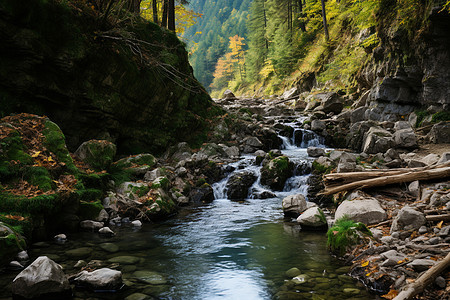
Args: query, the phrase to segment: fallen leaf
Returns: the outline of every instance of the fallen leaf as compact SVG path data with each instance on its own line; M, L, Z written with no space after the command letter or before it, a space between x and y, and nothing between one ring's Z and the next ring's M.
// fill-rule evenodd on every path
M441 221L435 226L440 229L441 229L443 224L443 221Z
M38 156L40 156L38 155L42 152L40 151L33 151L33 155L32 153L31 157L36 158Z
M368 266L369 265L369 261L366 261L362 263L361 266L364 267Z
M390 292L386 294L382 296L382 297L386 299L390 299L390 300L395 298L398 294L400 292L396 291L398 290L392 289L389 291Z

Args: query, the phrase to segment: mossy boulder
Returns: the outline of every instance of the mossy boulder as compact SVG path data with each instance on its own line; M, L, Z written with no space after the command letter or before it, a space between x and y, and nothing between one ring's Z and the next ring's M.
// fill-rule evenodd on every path
M84 201L80 201L80 203L78 215L79 215L81 220L96 220L99 215L100 211L104 208L100 200L97 201L89 202Z
M22 235L12 228L13 227L0 221L0 266L5 264L12 260L17 253L25 249L26 243Z
M294 165L287 156L280 156L271 160L262 167L261 174L261 183L268 186L274 190L282 190L288 178L289 178L293 175Z
M96 171L106 170L110 166L113 161L116 154L116 145L108 141L104 140L91 140L85 142L76 150L75 155L77 155L79 159L86 163Z

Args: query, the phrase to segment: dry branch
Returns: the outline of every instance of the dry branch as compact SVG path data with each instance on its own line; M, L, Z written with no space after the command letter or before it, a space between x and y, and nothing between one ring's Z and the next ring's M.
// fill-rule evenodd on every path
M450 266L450 253L448 253L446 257L441 261L435 265L418 278L415 282L406 286L406 288L395 297L394 300L405 300L412 299L416 295L420 293L424 290L426 286L433 282L436 277L448 267Z
M330 188L326 187L324 191L319 194L325 195L329 195L344 191L351 190L359 188L368 188L393 184L400 183L404 183L411 182L417 180L425 180L440 179L450 177L450 167L445 167L441 168L437 168L429 170L418 171L414 171L400 174L368 179L353 182L335 187Z
M426 216L426 220L431 222L436 221L450 221L450 214L444 214L440 215L428 215Z

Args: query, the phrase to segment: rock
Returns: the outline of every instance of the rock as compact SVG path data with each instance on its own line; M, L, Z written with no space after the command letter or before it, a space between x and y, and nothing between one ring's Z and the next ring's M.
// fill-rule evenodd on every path
M84 271L80 272L76 277L74 281L77 285L86 287L95 290L108 290L108 291L121 289L122 285L122 274L120 271L114 270L107 268L102 268L92 272Z
M108 262L113 263L117 263L125 265L132 265L137 264L140 260L140 258L133 256L118 256L108 259Z
M391 148L386 151L385 156L386 156L393 160L395 159L399 159L400 157L398 153L395 149Z
M294 165L287 156L280 156L273 159L263 166L261 170L261 184L269 186L273 190L282 190L287 179L292 176L294 167Z
M96 221L101 222L107 222L109 218L109 214L107 213L105 209L102 209L99 214L97 218L96 217Z
M293 279L290 281L296 285L298 285L302 284L307 283L310 278L310 276L306 274L301 274L297 276L296 275Z
M325 154L325 150L324 148L314 147L311 146L307 148L307 154L312 157L317 157L324 156Z
M256 175L251 172L240 172L232 175L229 179L226 185L227 191L227 195L228 199L233 200L239 200L246 199L248 195L249 189L253 184L257 178Z
M14 278L11 288L13 295L17 295L28 299L41 297L45 300L46 295L59 295L61 299L69 299L71 296L71 290L69 282L64 273L61 266L57 264L46 256L40 256L31 264Z
M321 132L325 129L326 129L326 123L320 120L313 120L311 123L311 130L317 132Z
M251 136L253 137L248 137L243 140L243 143L248 146L255 148L261 148L263 147L263 143L256 137Z
M270 191L261 191L263 192L256 193L252 193L254 199L264 199L275 198L277 197L276 194Z
M344 106L341 98L338 94L334 92L329 92L331 93L326 93L322 99L321 104L323 107L323 111L328 114L329 113L339 114L342 110Z
M82 268L86 266L87 265L86 261L82 260L78 260L76 264L75 263L74 268Z
M16 259L19 261L25 261L29 260L29 256L27 252L28 251L23 250L25 251L21 251L16 255Z
M416 230L426 223L426 219L423 213L416 210L408 206L402 208L394 218L390 231L391 233L395 231L404 230L408 231L409 230Z
M410 149L417 148L418 146L417 139L415 134L413 130L409 128L410 129L403 129L399 130L394 133L394 137L395 145L400 148L405 148Z
M76 259L85 258L90 256L92 252L92 249L88 247L82 247L80 248L72 249L65 252L65 254L71 258Z
M234 100L238 99L236 97L231 90L228 89L223 93L222 98L228 100Z
M392 134L386 130L382 129L383 128L376 126L372 126L364 136L362 151L369 154L384 153L390 148L394 145L394 140Z
M439 155L432 153L431 153L421 159L421 161L427 165L433 165L437 163L439 161L440 157Z
M301 272L298 268L294 267L286 271L286 277L291 278L295 277L301 274Z
M228 157L232 158L236 158L239 157L240 153L239 148L236 146L232 146L230 147L226 147L224 150Z
M104 140L92 140L84 142L80 145L78 149L74 153L79 159L87 164L97 171L106 170L110 166L113 161L116 154L116 145L108 141Z
M405 159L405 162L407 162L408 168L415 168L424 167L427 165L421 161L416 160L412 159Z
M155 299L145 294L139 293L133 293L125 298L125 300L148 300Z
M297 222L301 225L306 229L311 228L311 229L315 228L320 229L327 227L327 222L325 217L322 211L319 207L312 207L303 212L297 219Z
M351 172L355 171L356 167L356 163L349 162L345 162L341 163L341 161L338 165L337 169L337 173L347 172Z
M408 190L411 195L417 197L419 195L420 191L420 184L418 180L411 182L408 186Z
M103 250L110 253L114 253L119 251L119 247L115 244L111 243L104 243L99 245L99 247Z
M93 231L97 231L104 226L102 222L98 222L91 220L85 220L80 222L80 227L83 229L85 229Z
M405 129L409 129L412 130L413 128L408 121L399 121L395 122L394 126L394 130L396 131Z
M133 273L133 277L142 282L153 285L160 285L165 284L167 283L167 279L165 277L158 273L150 271L137 271Z
M442 164L446 162L450 161L450 152L446 152L444 153L443 153L439 161L438 160L438 164Z
M360 290L355 288L344 288L343 290L344 294L355 295L359 294L360 292Z
M370 230L372 234L372 235L377 241L381 241L382 236L383 238L383 233L380 229L372 228Z
M414 269L415 271L420 272L428 270L428 269L436 264L436 261L429 259L416 259L411 262L407 264L407 266Z
M426 234L424 233L428 232L428 230L426 226L421 226L418 231L420 235L421 234Z
M351 112L350 121L353 124L357 122L364 121L365 117L365 113L368 108L368 107L363 106L356 109Z
M189 194L189 197L193 203L209 203L213 201L214 199L214 193L212 188L209 184L205 184L201 186L202 187L192 189Z
M438 144L445 143L450 143L450 125L449 123L441 122L442 123L435 124L430 131L427 136L430 141L430 142Z
M404 254L400 253L395 250L391 250L384 252L379 255L382 257L382 258L392 260L396 262L397 264L397 262L405 259L406 257Z
M295 194L297 195L290 195L286 197L282 200L282 205L283 211L285 216L290 217L296 218L307 209L307 203L305 198L304 195L300 194Z
M387 214L376 199L367 199L365 200L351 200L353 201L346 200L341 203L338 207L335 214L335 218L339 219L346 215L351 219L357 222L361 222L367 225L374 224L384 221L387 217Z
M8 266L9 269L16 270L20 270L24 268L24 267L20 262L16 261L11 261Z
M104 227L100 229L99 229L98 233L101 235L111 237L115 235L115 233L108 227Z
M440 276L436 277L435 281L434 281L437 286L442 289L444 289L446 286L446 282L445 278L441 277L443 276Z
M139 220L135 220L131 222L131 225L134 227L142 227L142 222ZM186 198L188 197L183 197Z

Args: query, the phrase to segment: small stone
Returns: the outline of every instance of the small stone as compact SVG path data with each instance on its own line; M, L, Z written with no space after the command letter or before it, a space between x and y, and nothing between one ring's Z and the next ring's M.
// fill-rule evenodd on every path
M438 276L435 280L435 284L440 288L443 289L446 287L446 281L442 276Z
M381 242L384 244L391 244L393 242L394 238L391 236L384 236L381 238Z
M140 227L142 226L142 222L139 220L135 220L131 222L131 225L135 227Z
M74 268L82 268L86 266L87 264L87 262L83 260L78 260L76 264L75 263Z
M80 222L80 227L83 229L95 231L103 227L103 223L102 222L98 222L91 220L85 220Z
M105 236L110 236L110 237L115 235L115 233L108 227L104 227L100 229L99 229L98 233Z
M297 285L305 283L309 280L310 276L305 274L302 274L297 276L293 278L292 278L291 282L292 282Z
M90 256L92 252L92 249L87 247L80 247L82 248L78 248L66 251L65 254L70 257L73 258L82 258Z
M11 261L8 266L11 269L19 270L24 268L24 267L20 262L16 261Z
M107 262L116 263L117 263L125 265L133 265L139 262L140 260L140 258L132 256L117 256L107 260L109 261Z
M442 239L439 237L432 237L434 238L430 238L428 241L429 244L431 245L435 245L440 243Z
M294 267L286 271L286 275L288 278L292 278L297 276L301 274L301 272L298 268Z
M137 271L133 273L133 277L134 277L140 281L143 282L153 285L160 285L165 284L168 282L167 281L162 275L155 272L149 271Z
M26 252L25 250L20 252L16 255L16 259L19 261L25 261L29 260L29 257L27 251Z
M444 226L446 227L441 228L441 230L440 230L438 235L441 237L445 237L444 238L448 236L449 236L450 230L450 225L448 226Z
M346 294L350 294L355 295L360 293L360 290L355 288L345 288L344 290L343 288L343 292Z
M97 217L96 221L102 222L106 222L109 218L109 214L107 213L105 209L102 209L99 213L98 217Z
M114 253L119 251L119 247L115 244L111 243L104 243L99 245L101 249L105 251L110 253Z
M130 221L129 217L126 217L121 220L123 224L124 223L130 223Z
M130 295L125 298L125 300L142 300L153 299L153 298L147 295L140 293L134 293Z
M392 238L397 239L401 236L400 235L399 232L392 232L391 235Z
M107 268L102 268L92 272L84 271L80 272L74 280L77 284L85 286L91 288L95 290L112 290L119 289L122 284L122 274L120 271L114 270Z
M428 269L436 264L437 263L433 260L429 259L416 259L411 262L412 263L407 264L407 266L414 269L415 271L420 272L428 270Z
M426 226L421 226L418 231L420 233L418 234L423 234L427 232L428 230Z

